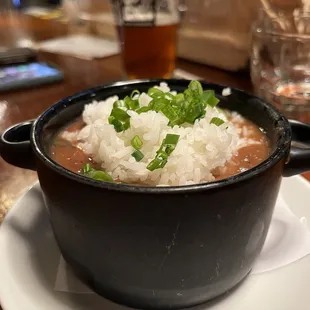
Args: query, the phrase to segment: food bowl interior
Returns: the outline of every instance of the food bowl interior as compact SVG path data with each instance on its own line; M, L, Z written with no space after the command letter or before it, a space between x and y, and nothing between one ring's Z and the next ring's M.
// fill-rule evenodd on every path
M50 159L49 155L49 148L55 136L62 128L81 116L84 106L94 101L104 100L111 96L116 95L123 99L126 95L130 95L133 90L137 89L141 92L146 92L149 88L160 84L160 82L165 82L169 85L170 89L179 92L183 92L187 87L190 81L184 80L150 80L148 81L138 81L120 82L109 85L100 86L80 93L60 101L42 115L37 123L36 134L43 153ZM232 89L231 95L227 96L222 96L222 90L226 87L220 85L202 82L203 90L213 89L220 100L219 107L237 112L249 120L255 123L258 127L262 128L270 141L271 149L271 157L282 147L284 149L285 144L289 142L290 129L287 120L270 105L258 98L239 90Z

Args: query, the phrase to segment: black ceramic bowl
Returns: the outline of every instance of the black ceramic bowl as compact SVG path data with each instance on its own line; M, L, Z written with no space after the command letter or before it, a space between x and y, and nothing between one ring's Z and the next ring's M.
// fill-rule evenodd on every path
M54 233L63 256L81 278L96 292L119 303L138 308L178 308L196 305L214 298L230 290L248 274L264 243L283 175L288 176L310 170L310 149L295 146L290 151L292 135L297 142L310 144L310 126L296 122L289 123L278 111L260 99L234 89L229 97L221 97L223 86L202 82L204 89L214 89L221 101L221 106L238 112L264 129L271 142L271 154L263 163L245 172L221 181L180 187L144 187L98 182L66 170L49 157L49 146L58 130L81 114L85 104L95 99L100 100L116 94L123 96L131 93L134 88L144 91L163 80L147 81L121 82L88 90L58 102L41 115L37 120L13 126L3 133L0 144L0 153L7 162L20 167L37 170ZM189 83L184 80L165 80L173 90L182 91Z

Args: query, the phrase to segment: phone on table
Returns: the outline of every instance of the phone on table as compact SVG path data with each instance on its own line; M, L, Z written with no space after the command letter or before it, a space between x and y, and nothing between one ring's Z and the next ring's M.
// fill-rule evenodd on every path
M8 91L22 88L35 87L40 85L52 83L64 80L64 75L62 71L54 65L49 63L43 62L38 62L34 61L36 62L31 62L14 64L2 66L0 68L0 91Z

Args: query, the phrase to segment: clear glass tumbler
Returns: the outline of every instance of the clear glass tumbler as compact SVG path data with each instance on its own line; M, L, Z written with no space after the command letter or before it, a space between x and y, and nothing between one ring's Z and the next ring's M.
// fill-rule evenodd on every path
M310 123L310 13L302 11L295 11L292 16L270 14L270 12L262 11L259 20L253 24L252 33L251 58L251 76L256 94L276 106L282 113L288 117Z
M127 78L131 79L144 78L168 78L172 76L175 67L176 53L176 43L180 14L178 6L179 1L175 0L111 0L113 10L119 39L120 43L124 70Z

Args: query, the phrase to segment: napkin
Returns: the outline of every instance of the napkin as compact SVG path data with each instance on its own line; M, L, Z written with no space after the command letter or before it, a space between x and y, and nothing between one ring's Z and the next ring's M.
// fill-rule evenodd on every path
M283 267L292 263L310 254L310 233L307 227L307 223L305 218L298 218L290 209L284 200L281 195L278 196L269 231L264 246L252 270L251 274L259 274ZM60 258L54 290L58 291L76 293L94 293L78 279L76 277L62 257Z
M102 58L118 54L120 50L117 42L89 35L71 35L40 42L36 45L36 49L54 53L65 54L88 59Z

